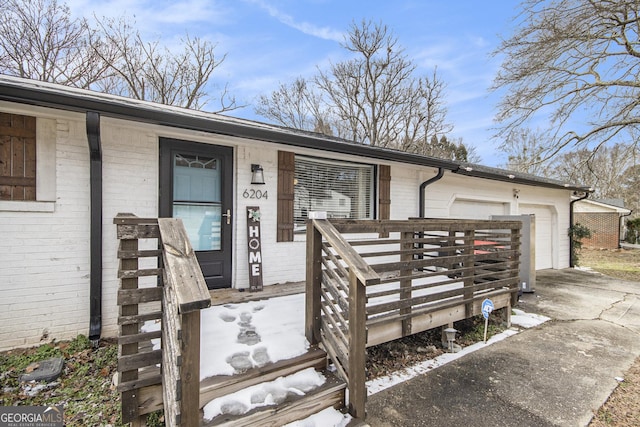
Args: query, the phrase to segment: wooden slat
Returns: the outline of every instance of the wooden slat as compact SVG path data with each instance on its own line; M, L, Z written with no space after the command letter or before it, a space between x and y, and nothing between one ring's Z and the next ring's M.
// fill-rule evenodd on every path
M151 287L149 288L127 289L122 289L118 290L117 299L117 303L120 305L130 305L142 303L158 301L162 300L162 287Z
M163 409L162 390L162 385L152 385L150 386L146 386L140 389L134 391L136 396L136 400L139 402L137 409L140 415L148 414ZM139 425L144 427L145 423L141 421Z
M124 279L131 278L143 277L154 276L158 276L162 275L162 268L152 268L150 269L142 269L128 270L122 269L118 271L118 278Z
M127 251L119 250L117 254L117 258L121 259L144 258L161 256L162 253L161 250L145 250Z
M139 343L140 342L161 338L161 332L159 329L158 331L154 331L136 334L128 335L122 335L118 337L118 344L122 345L123 344Z
M151 350L153 351L122 356L118 357L118 370L122 372L134 370L154 365L160 363L162 358L161 350Z
M378 275L342 237L328 220L311 220L314 227L318 229L331 246L341 253L343 258L352 269L356 276L365 286L376 283L381 279Z
M342 219L331 219L331 222L338 231L345 234L354 233L378 233L382 231L394 232L411 231L415 232L444 231L484 230L495 229L521 229L523 224L519 221L466 220L464 219L430 219L388 220L364 220Z
M181 219L177 218L159 218L158 223L162 240L164 268L166 275L165 286L173 286L179 313L185 313L211 307L211 297L195 254L190 243Z
M155 375L150 375L131 381L119 384L118 385L117 389L120 393L139 389L150 386L157 385L161 385L162 381L162 375L160 372L160 368L157 368Z
M146 321L157 320L162 318L162 311L155 311L149 313L124 316L118 316L118 325L125 325L138 324L142 323Z
M157 218L141 218L131 213L118 213L116 217L114 218L113 223L117 225L157 225Z
M117 238L123 240L147 239L148 238L159 238L159 229L157 225L153 224L134 224L130 225L128 224L124 224L117 227Z
M212 306L227 304L234 304L252 301L265 300L270 298L305 293L305 282L295 282L265 286L261 292L247 292L242 289L224 288L226 289L214 289L209 291L211 298Z
M0 176L0 185L15 186L19 186L36 187L36 181L35 177L30 177L8 176Z

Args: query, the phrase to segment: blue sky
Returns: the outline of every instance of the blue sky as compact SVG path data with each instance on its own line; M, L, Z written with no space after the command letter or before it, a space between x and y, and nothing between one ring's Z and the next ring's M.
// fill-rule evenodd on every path
M350 24L364 20L384 23L394 32L408 57L418 66L418 73L430 74L435 66L446 85L446 100L449 121L455 125L451 137L462 137L465 143L475 147L484 164L496 165L504 162L501 153L495 151L496 142L491 139L494 113L500 95L488 91L500 63L500 58L491 57L490 53L499 45L499 35L509 36L512 19L516 14L517 1L437 0L354 1L316 0L106 0L99 2L88 0L67 0L72 12L75 16L119 16L123 14L135 18L136 25L145 36L162 39L169 46L185 34L205 38L217 44L216 53L227 55L226 60L213 74L214 84L221 86L228 82L230 92L242 103L252 104L258 95L270 93L280 84L316 74L318 67L326 71L329 62L337 62L347 58L347 53L340 45ZM239 117L263 121L250 106L229 114Z

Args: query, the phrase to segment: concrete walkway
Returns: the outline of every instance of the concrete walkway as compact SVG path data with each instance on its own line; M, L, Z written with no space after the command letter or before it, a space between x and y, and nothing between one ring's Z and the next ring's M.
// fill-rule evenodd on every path
M569 269L560 271L550 270L538 272L535 293L522 295L518 307L527 312L544 314L553 320L465 356L442 367L369 397L367 404L367 422L373 427L404 426L585 426L617 385L616 377L622 377L640 353L640 283L619 281L598 274Z

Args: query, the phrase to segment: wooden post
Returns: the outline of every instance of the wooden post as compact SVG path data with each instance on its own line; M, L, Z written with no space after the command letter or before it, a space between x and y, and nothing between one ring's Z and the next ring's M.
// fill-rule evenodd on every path
M321 305L322 245L322 237L320 233L316 228L314 224L314 220L307 221L306 240L306 261L306 284L305 303L306 307L305 316L305 331L306 337L311 345L317 345L320 340Z
M349 276L349 336L350 340L349 349L348 385L349 395L349 412L354 418L365 419L365 407L367 394L366 387L365 364L366 352L365 354L366 340L366 289L363 283L358 280L354 271L350 269Z
M474 295L473 291L475 271L474 272L475 258L475 232L474 228L469 230L465 230L464 245L466 246L463 267L466 267L463 274L464 280L464 289L463 298L467 301L465 305L465 317L469 318L473 316L473 303L472 299Z
M414 249L414 231L404 231L402 234L401 250L400 261L410 263L413 259L413 253L409 252L412 249ZM400 316L407 315L407 317L402 319L402 337L411 335L412 325L412 320L410 316L413 307L409 305L400 309ZM412 296L412 282L411 278L406 278L400 280L400 302L403 303L410 300ZM400 269L400 277L410 277L413 271L410 267L406 269Z
M516 276L516 280L515 287L519 289L520 283L520 264L521 242L520 237L521 229L511 229L511 244L510 249L515 251L511 265L511 269L517 272ZM513 292L511 295L511 306L517 305L518 299L518 292ZM510 324L510 317L509 322Z
M200 309L182 314L182 333L181 340L182 362L180 366L181 408L181 426L188 427L198 427L200 423L199 401L200 387L200 338L201 320Z
M133 427L145 424L140 420L138 408L138 390L129 390L121 393L121 414L122 422L127 423L131 423ZM138 239L121 239L119 248L123 251L138 251ZM139 333L139 323L121 325L120 336L134 335ZM138 304L120 305L120 316L131 316L138 315ZM138 353L138 342L128 344L123 344L120 348L120 356L126 356ZM121 259L121 270L129 270L133 271L138 269L138 258ZM138 289L138 278L121 278L121 289L125 290ZM120 383L138 379L138 369L122 372L120 376Z

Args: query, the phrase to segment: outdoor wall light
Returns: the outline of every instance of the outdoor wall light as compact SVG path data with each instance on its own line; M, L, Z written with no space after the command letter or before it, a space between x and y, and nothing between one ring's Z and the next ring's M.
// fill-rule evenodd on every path
M263 170L262 166L258 164L252 164L251 167L252 176L251 179L251 184L265 184Z
M445 332L449 348L449 352L453 353L453 343L455 340L455 336L457 332L456 328L449 327L444 330L444 332Z

